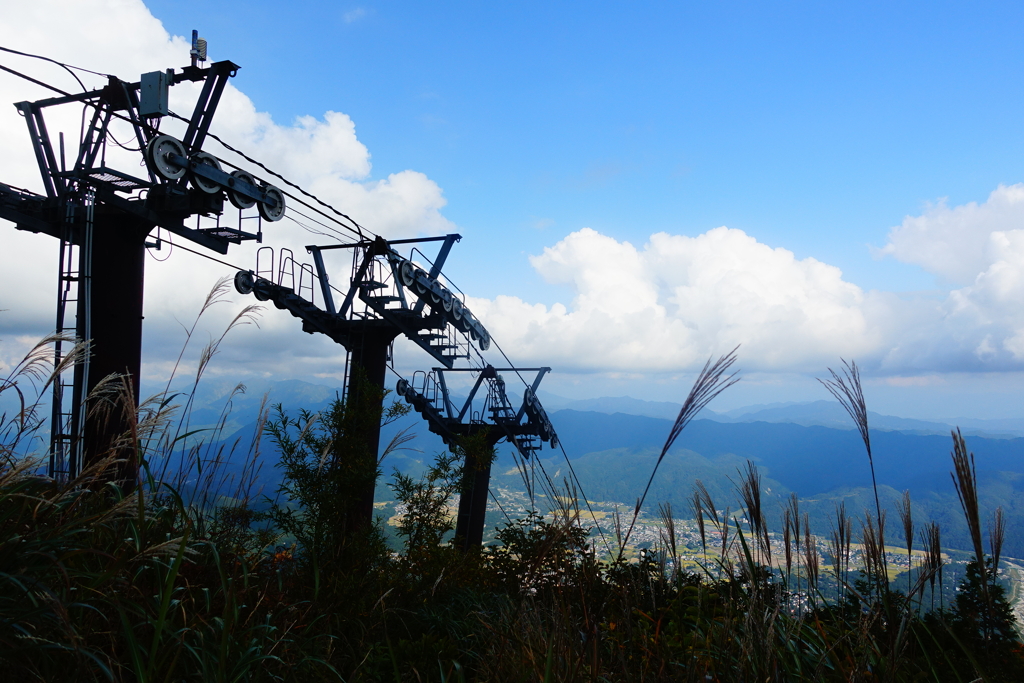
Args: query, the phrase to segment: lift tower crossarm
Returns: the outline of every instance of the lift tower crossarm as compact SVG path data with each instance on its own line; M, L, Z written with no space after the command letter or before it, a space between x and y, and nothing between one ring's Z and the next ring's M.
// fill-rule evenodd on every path
M146 74L136 83L109 76L104 87L73 94L11 70L7 70L53 92L57 95L14 105L25 120L42 183L42 195L0 183L0 219L12 221L17 229L49 235L59 240L60 265L56 331L92 341L92 356L75 366L73 379L63 376L54 382L50 474L73 478L81 468L115 447L118 435L129 427L131 407L105 421L86 409L83 397L109 374L129 376L138 401L141 348L145 254L148 234L155 226L219 254L226 254L231 243L262 239L262 222L281 220L285 212L284 193L241 169L228 174L221 170L221 162L202 149L227 82L240 66L223 60L203 69L196 65ZM159 132L152 118L169 115L168 88L180 82L204 82L182 142ZM83 104L89 114L66 169L63 134L59 139L47 129L46 112L54 106ZM119 151L108 164L106 152L114 119L129 125L146 173L118 168L126 159ZM131 452L123 453L124 466L110 476L131 487L138 478ZM225 197L240 211L238 225L221 225ZM243 219L258 218L256 234L241 230ZM64 402L65 387L72 388L71 410ZM62 349L55 347L55 366L60 366ZM204 216L217 222L206 228L199 221ZM255 207L260 217L240 213ZM185 226L190 217L196 217L196 227ZM75 421L67 415L88 415Z

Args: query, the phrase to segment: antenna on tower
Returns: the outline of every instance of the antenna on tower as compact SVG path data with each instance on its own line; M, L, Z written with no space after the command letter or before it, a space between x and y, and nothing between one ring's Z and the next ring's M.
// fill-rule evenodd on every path
M111 76L101 89L71 94L17 72L10 71L60 95L15 105L27 124L45 195L0 183L0 218L14 222L17 229L50 235L59 240L57 331L91 343L92 352L60 376L53 384L50 475L66 482L100 458L113 454L122 464L108 476L129 488L138 482L137 452L119 445L132 425L139 394L145 253L149 233L156 227L223 255L231 244L263 239L263 225L286 217L285 192L257 176L221 160L203 149L213 118L227 82L240 67L226 60L199 67L207 58L207 42L193 30L190 66L145 74L134 84ZM276 265L271 247L258 249L256 269L236 272L235 288L299 317L304 332L324 334L347 349L346 393L383 396L395 338L404 335L435 360L433 369L400 381L395 389L454 451L471 440L491 448L504 439L512 445L524 476L545 443L555 448L558 438L535 392L549 368L496 368L481 356L493 345L489 332L468 307L465 295L441 273L458 234L390 241L366 232L346 215L223 142L226 147L331 211L332 215L290 193L291 200L359 236L354 243L307 246L315 264L297 264L290 249L279 249ZM490 457L468 449L455 541L466 550L481 543L490 477ZM87 113L73 165L65 162L64 134L56 151L45 123L47 110L65 105L84 106ZM352 528L372 524L380 423L365 429L365 452L373 454L374 467L351 511ZM113 374L127 378L136 405L109 412L90 410L92 390ZM168 110L169 88L185 81L204 83L189 120ZM331 287L324 256L343 249L352 259L347 291ZM517 408L506 392L502 373L536 373ZM159 131L159 120L166 115L182 120L188 127L180 139ZM448 382L469 372L472 389L464 401L449 394ZM114 139L108 130L113 121L130 124L134 139L132 148ZM106 154L108 139L133 156ZM431 259L422 250L429 243L441 243ZM60 368L64 348L57 342L54 365ZM225 198L238 212L236 221L226 212ZM313 303L318 291L324 307Z
M197 62L205 62L207 59L207 41L203 38L199 37L197 30L192 30L192 44L190 52L191 62L191 67L198 67Z
M193 31L192 66L144 74L138 83L112 77L101 88L72 95L34 79L28 79L56 91L60 96L15 105L27 124L45 194L41 195L0 183L0 217L14 223L17 229L51 235L59 241L57 331L91 343L92 353L53 382L50 475L68 481L91 463L119 448L117 439L132 425L132 406L103 418L85 404L93 389L111 375L128 376L136 404L139 396L145 254L149 232L158 227L219 254L227 253L229 245L262 238L262 225L284 217L284 193L244 171L224 172L220 160L202 149L224 88L240 67L226 59L201 70L196 63L206 60L206 42ZM185 81L204 83L182 141L158 131L157 125L161 116L168 115L168 88ZM66 105L85 106L86 117L72 166L65 162L63 133L57 153L47 128L47 112ZM126 486L135 486L138 474L134 453L117 451L124 464L110 476ZM134 149L115 140L109 131L112 122L130 125ZM225 214L225 197L239 210L237 223L231 224ZM106 156L108 140L130 153ZM65 349L57 343L54 366L64 367L60 362Z

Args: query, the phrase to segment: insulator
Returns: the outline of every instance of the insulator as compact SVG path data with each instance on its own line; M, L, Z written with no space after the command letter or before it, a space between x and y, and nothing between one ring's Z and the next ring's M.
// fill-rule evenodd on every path
M207 57L207 43L206 39L200 37L197 41L197 54L199 61L206 61Z

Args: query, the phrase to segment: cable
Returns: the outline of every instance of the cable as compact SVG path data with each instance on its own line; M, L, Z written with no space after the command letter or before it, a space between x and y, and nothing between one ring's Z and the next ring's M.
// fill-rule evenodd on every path
M329 216L290 193L283 192L302 205L336 222L341 226L361 239L366 239L365 231L376 238L377 234L365 229L355 220L265 165L229 144L213 133L206 134L215 140L227 149L259 167L268 173L351 223L354 228L344 224ZM70 93L11 68L0 64L0 69L35 84L67 97ZM52 62L68 70L76 79L85 91L87 90L84 85L70 69L74 68L98 75L104 75L97 72L70 66L49 58L0 47L0 50ZM113 117L133 124L147 126L155 131L154 127L148 124L134 121L124 116L113 112ZM129 151L141 151L141 149L130 148L116 140L108 131L107 133L118 146ZM187 123L191 122L187 119L170 111L169 116ZM99 108L97 104L84 101L84 105ZM315 219L306 217L309 221Z
M147 253L156 261L161 263L167 261L172 256L175 244L170 240L170 233L168 234L168 238L162 240L160 236L160 226L157 226L157 243L166 242L170 247L167 254L164 258L158 258L154 255L152 250L147 249Z
M218 142L228 150L237 154L249 162L258 166L266 172L280 180L331 211L349 221L356 227L356 231L359 236L364 239L363 228L358 222L329 204L269 168L261 162L247 155L243 152L230 145L215 134L207 132L207 136L212 138ZM169 115L186 123L190 123L190 121L170 111Z
M322 222L299 211L293 207L291 207L291 212L295 213L302 217L319 225L324 228L333 232L335 239L352 239L338 230ZM325 216L326 220L333 221L339 225L343 225L341 223L329 217ZM303 206L310 208L310 207L300 200L296 200ZM343 226L351 232L355 232L346 226ZM323 215L321 211L316 213ZM311 210L316 211L316 209Z
M194 250L179 244L172 245L175 247L202 257L222 265L227 266L236 270L247 270L247 269L231 264L208 255Z
M285 194L303 205L337 224L346 230L356 235L362 240L366 239L363 227L351 217L271 169L261 162L253 158L226 142L214 133L206 133L226 149L236 154L325 208L352 224L353 228L324 213L324 212L289 193ZM62 67L76 80L83 91L88 91L74 70L109 78L113 76L78 67L72 66L47 57L23 52L0 46L1 51L50 62ZM65 96L71 96L68 92L8 67L0 65L2 70ZM564 449L560 444L561 449L571 472L575 484L583 495L588 508L603 537L604 535L586 496L585 492ZM169 244L217 263L239 270L245 270L234 265L181 245L176 245L168 239ZM495 341L495 346L503 357L526 387L530 386L514 366L508 356ZM293 211L307 220L311 221L332 232L339 237L344 237L340 232L313 218L293 209ZM534 460L539 467L554 496L554 485L541 462L535 456ZM134 121L119 114L111 112L115 118L137 125L149 126L151 130L156 130L148 124ZM313 229L292 218L291 220L313 234L319 234L325 237L332 236ZM129 151L142 151L128 148L108 133L115 144ZM189 120L170 111L169 116L189 124ZM83 104L99 109L100 105L87 101ZM483 366L484 358L477 352L479 363ZM372 231L365 230L365 232L377 237ZM341 293L337 288L331 288ZM473 360L468 355L467 360ZM458 287L449 281L453 286Z
M69 70L75 70L107 78L111 78L111 74L106 74L81 67L64 63L45 56L28 53L1 46L0 51L43 60L51 62Z
M586 495L585 491L574 469L561 441L559 440L559 447L568 466L574 482L578 488L583 497L587 507L603 540L606 547L611 555L610 546L599 523ZM501 354L510 367L512 367L516 374L526 387L530 387L511 361L508 356L497 342L492 339L491 341ZM547 475L543 468L543 464L538 461L546 478Z
M598 530L609 556L613 556L609 542L600 524L597 519L595 514L574 470L574 469L561 441L559 439L559 446L568 465L573 478L579 487L584 499L586 506L592 517Z
M287 196L310 209L333 221L362 240L366 239L364 232L376 237L376 233L367 230L351 217L271 169L261 162L253 158L226 142L214 133L206 134L232 152L258 167L339 216L350 222L354 228L339 221L290 193L282 192ZM66 97L70 96L70 93L11 68L0 65L0 69ZM85 86L70 69L75 69L103 76L104 74L64 64L50 58L21 52L0 46L0 50L52 62L70 71L85 91ZM136 125L143 125L155 132L156 128L148 123L134 121L128 117L112 112L114 118ZM141 149L130 148L118 141L107 131L108 136L112 138L115 144L128 151L141 151ZM169 116L187 123L192 122L173 112L169 112ZM100 105L86 101L84 105L99 109ZM308 220L315 220L296 211ZM230 166L238 168L232 164L225 162Z
M316 207L304 201L299 197L289 192L282 190L283 194L301 205L323 217L323 218L336 224L353 234L361 240L366 240L365 235L348 225L327 214ZM323 223L298 211L292 205L289 210L317 223L330 230L334 231L339 238L347 240L352 238ZM220 159L221 163L226 166L239 170L246 170L230 162ZM352 223L361 229L361 226L353 220ZM377 235L371 231L365 230L375 237ZM293 186L294 184L289 181L284 181ZM304 190L300 190L305 194L310 194ZM280 177L275 172L275 176Z
M499 509L510 525L513 523L510 517L494 494L492 490L488 486L488 493L497 505Z
M46 88L64 96L69 96L71 94L56 87L43 82L11 68L1 65L0 64L0 69L24 79L40 86Z
M50 62L63 68L76 80L83 91L88 91L84 84L73 71L73 69L109 78L110 76L79 67L75 67L44 56L18 51L13 49L0 46L1 51Z

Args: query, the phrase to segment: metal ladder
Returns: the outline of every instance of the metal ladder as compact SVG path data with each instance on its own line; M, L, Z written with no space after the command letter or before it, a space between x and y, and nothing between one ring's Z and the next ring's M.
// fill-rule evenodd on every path
M85 420L85 395L88 384L89 355L88 350L70 367L61 368L66 356L65 342L61 338L72 337L76 344L91 338L91 266L94 207L94 193L88 189L83 199L68 197L62 223L59 247L59 272L55 331L59 336L54 345L54 368L49 475L55 479L66 482L76 477L81 468L82 436Z

